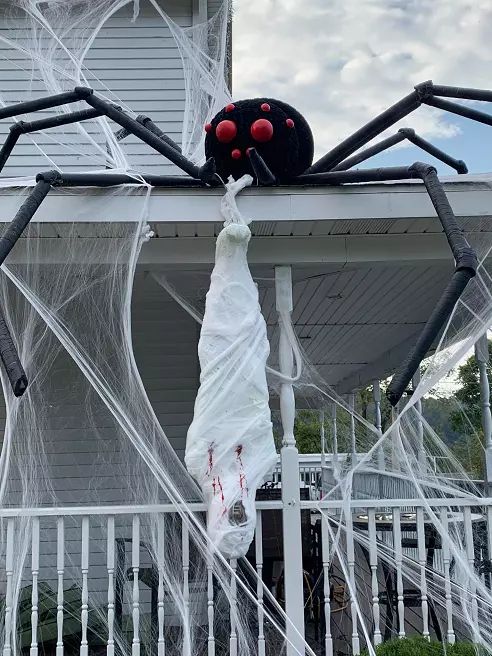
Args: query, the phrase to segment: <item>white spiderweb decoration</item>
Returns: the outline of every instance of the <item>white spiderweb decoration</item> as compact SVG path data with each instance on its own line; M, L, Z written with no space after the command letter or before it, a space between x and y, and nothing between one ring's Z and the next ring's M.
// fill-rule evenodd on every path
M150 654L158 643L169 654L201 654L210 649L210 622L215 653L258 654L258 615L265 616L265 653L278 654L286 649L285 626L288 619L265 587L259 604L256 573L247 561L230 564L214 551L205 530L203 513L192 511L202 499L167 438L150 403L133 354L131 303L138 258L147 234L147 207L153 191L143 183L127 149L114 138L115 127L104 117L89 122L28 137L51 168L64 169L48 147L54 143L64 152L80 156L83 169L123 171L135 174L135 185L100 192L101 215L123 199L139 199L140 211L126 224L103 224L80 240L79 224L88 218L84 211L68 217L62 245L57 251L35 222L10 257L1 280L2 306L32 385L22 400L14 399L2 373L7 415L0 465L2 506L22 509L1 526L2 583L1 638L5 653L21 653L32 637L32 536L37 532L30 514L37 507L54 508L71 504L87 508L104 504L110 478L118 500L146 508L161 504L175 512L145 512L137 523L124 513L112 523L104 516L90 524L89 560L97 572L83 578L80 547L68 551L63 569L65 633L95 653L113 634L113 644L121 654L137 653L137 644ZM488 261L490 246L488 233L475 233L474 244L482 258L478 276L467 289L416 392L382 436L328 387L304 356L303 374L296 383L298 396L313 408L326 409L336 403L341 425L351 427L358 453L365 453L362 463L341 462L331 491L314 508L328 537L327 568L344 584L348 600L340 623L357 628L352 650L365 646L373 653L374 612L371 585L354 577L355 561L365 559L374 541L354 507L363 477L371 469L379 477L383 461L387 479L404 481L406 498L421 501L417 513L434 532L449 556L441 571L427 565L419 554L399 548L380 532L375 536L380 561L408 582L426 582L426 603L432 602L442 626L451 615L454 633L492 650L490 580L476 571L470 550L468 512L456 511L457 499L469 507L480 504L480 494L418 411L417 402L460 358L490 324L492 307ZM134 109L115 94L88 64L92 47L110 19L128 5L130 21L143 9L137 2L102 0L91 3L66 0L26 1L9 3L4 20L16 28L1 36L9 65L27 72L29 81L18 100L64 91L78 85L96 86L100 94L134 116ZM230 100L223 77L228 4L205 25L183 29L153 0L152 7L168 28L182 58L186 96L181 143L184 154L197 163L203 162L202 125ZM122 615L128 623L115 623L108 611L106 548L112 534L126 555L129 530L143 546L138 569L147 570L166 608L152 615L149 587L133 585L125 570L114 570L114 586L122 591ZM74 458L70 488L64 488L53 455L62 434L70 436L69 415L64 414L75 401L84 407L84 436L72 439L72 454L83 453L82 446L92 445L94 459ZM42 525L42 583L39 606L56 618L58 565L49 545L57 543L56 513ZM66 543L77 544L88 524L76 513L64 516ZM2 180L0 188L21 187L19 206L33 179ZM177 279L173 293L184 306L194 306ZM136 598L142 614L136 643L134 614ZM426 467L429 457L441 463L437 471ZM66 191L67 211L77 191ZM278 389L278 377L271 376L271 394ZM301 352L290 324L291 345ZM318 647L305 646L306 654L322 653ZM391 618L383 613L380 618L381 631ZM55 109L57 114L81 108L74 106ZM208 615L210 595L214 600L212 621ZM77 478L90 482L76 489ZM468 485L455 482L457 472ZM415 456L424 448L425 462ZM173 622L163 629L162 617ZM396 580L397 593L404 581Z

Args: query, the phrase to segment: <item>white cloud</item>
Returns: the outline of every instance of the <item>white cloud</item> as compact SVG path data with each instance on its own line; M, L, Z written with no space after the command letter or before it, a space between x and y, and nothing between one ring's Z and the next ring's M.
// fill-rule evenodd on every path
M492 3L487 0L328 0L235 0L233 27L233 93L235 98L262 96L276 97L292 104L306 116L315 134L317 154L325 152L378 113L410 92L415 84L430 79L440 84L489 88L492 59ZM422 107L389 132L403 126L413 127L422 137L451 137L459 132L452 115L426 107Z

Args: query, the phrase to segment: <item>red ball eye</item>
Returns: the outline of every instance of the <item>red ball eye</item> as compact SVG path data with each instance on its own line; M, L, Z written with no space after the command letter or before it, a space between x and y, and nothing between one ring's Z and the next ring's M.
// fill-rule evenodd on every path
M255 141L262 143L267 142L271 140L274 132L272 123L266 119L258 119L252 124L250 129L251 135Z
M206 133L210 133L213 129L213 127L211 123L207 123L204 127Z
M231 112L235 109L235 105L231 103L232 104L228 104L225 108L225 112L227 113Z
M217 138L220 143L229 143L236 137L237 133L237 126L233 121L229 120L223 120L217 125L216 130L216 134Z
M293 128L294 126L295 125L293 120L289 118L287 119L286 120L286 126L289 128Z
M262 103L260 107L262 111L267 112L269 112L271 109L270 105L267 103Z
M240 159L242 155L241 151L238 149L233 149L231 153L231 157L236 160Z

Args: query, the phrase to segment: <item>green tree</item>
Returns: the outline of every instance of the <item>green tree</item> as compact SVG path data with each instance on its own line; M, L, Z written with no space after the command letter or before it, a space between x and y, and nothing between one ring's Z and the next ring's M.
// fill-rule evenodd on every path
M481 415L480 381L479 368L475 355L471 355L458 369L459 389L453 394L456 408L450 415L452 428L460 435L451 448L456 457L463 465L466 471L476 478L484 478L484 448ZM492 341L488 340L489 360L492 355ZM487 370L490 385L492 369L489 362Z
M454 397L458 403L462 411L457 410L452 413L451 420L453 427L460 432L466 434L481 430L481 416L480 385L479 370L475 355L471 355L465 363L458 368L458 373L459 389L455 392ZM492 369L490 361L487 370L490 385ZM492 356L492 341L488 340L489 358Z

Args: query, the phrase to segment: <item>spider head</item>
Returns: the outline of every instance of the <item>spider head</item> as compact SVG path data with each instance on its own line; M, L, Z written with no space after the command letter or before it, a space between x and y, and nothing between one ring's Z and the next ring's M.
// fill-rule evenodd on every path
M270 98L257 98L231 103L219 112L205 128L206 133L205 150L207 159L214 156L218 175L225 181L231 176L236 179L245 174L254 174L248 156L248 149L255 148L279 181L288 180L302 173L312 164L314 147L311 129L301 114L288 104Z

